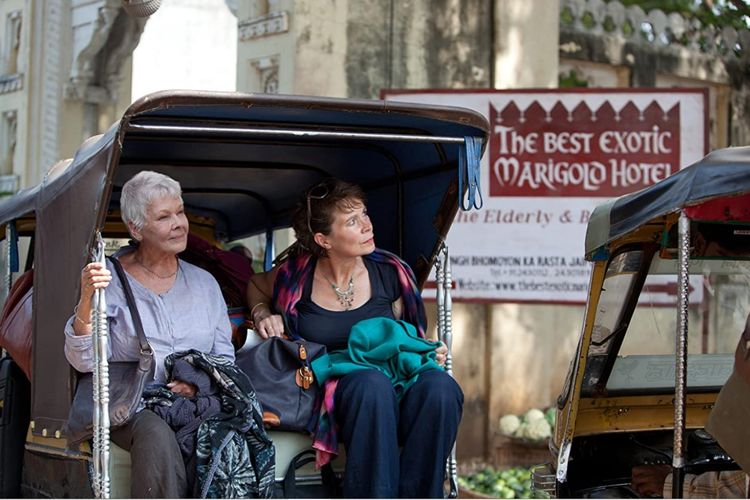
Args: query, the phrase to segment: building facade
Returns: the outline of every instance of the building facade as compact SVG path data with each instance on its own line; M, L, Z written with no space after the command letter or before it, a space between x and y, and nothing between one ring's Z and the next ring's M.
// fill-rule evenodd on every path
M40 182L48 168L61 158L70 157L84 139L102 131L130 101L131 53L139 41L146 19L129 16L123 11L120 0L1 0L0 5L0 38L2 59L0 81L0 155L2 159L0 189L3 194Z
M236 35L236 71L229 75L239 91L365 98L378 98L382 89L543 88L571 85L598 87L653 87L696 86L709 88L711 148L750 143L748 57L750 53L750 32L699 26L678 16L597 0L220 0L163 0L163 13L209 12L211 21ZM85 137L104 131L131 102L131 86L137 95L166 86L157 71L164 65L132 62L147 20L126 15L119 0L0 0L0 196L39 182L53 162L72 155ZM499 416L553 404L574 351L582 319L582 308L560 305L455 303L455 370L467 397L458 451L465 455L488 455ZM222 67L206 63L196 49L185 49L180 64L196 66L169 86L230 90L225 78L179 85L195 73L222 73ZM167 42L146 35L141 49L144 61ZM189 23L174 27L165 21L162 29L189 32ZM255 255L262 255L262 239L250 245ZM208 45L215 38L183 41Z

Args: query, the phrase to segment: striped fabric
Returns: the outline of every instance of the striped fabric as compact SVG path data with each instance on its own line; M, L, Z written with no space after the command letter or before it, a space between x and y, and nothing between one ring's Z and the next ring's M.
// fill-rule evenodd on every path
M699 475L685 474L683 482L683 498L701 498L705 499L718 498L747 498L748 490L748 476L741 470L733 471L710 471ZM672 474L670 473L665 479L663 491L663 498L672 498Z

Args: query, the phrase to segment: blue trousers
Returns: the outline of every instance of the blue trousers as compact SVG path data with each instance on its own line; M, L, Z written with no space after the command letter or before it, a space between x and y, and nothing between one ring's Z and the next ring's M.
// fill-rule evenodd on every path
M347 453L346 469L343 486L343 496L350 498L443 498L443 484L445 477L445 464L454 443L462 413L463 394L457 383L445 372L438 370L423 372L398 403L390 380L377 370L360 370L345 376L339 381L334 397L339 434Z

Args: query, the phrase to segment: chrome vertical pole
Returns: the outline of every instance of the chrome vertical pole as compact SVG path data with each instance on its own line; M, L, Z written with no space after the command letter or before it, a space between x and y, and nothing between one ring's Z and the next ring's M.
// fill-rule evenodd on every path
M11 221L6 225L5 246L5 270L3 286L4 300L6 300L9 296L12 283L12 268L11 263L13 251L13 246L16 236L15 223Z
M690 220L683 211L680 215L678 223L678 244L679 248L678 261L679 266L678 283L678 307L675 349L675 383L674 416L673 475L672 498L682 498L686 448L684 437L685 429L687 365L689 271L690 233Z
M445 299L444 314L445 318L444 327L444 341L447 347L446 361L445 365L446 371L451 377L453 376L452 363L452 300L451 296L452 282L452 272L450 262L448 247L446 243L443 247L445 274ZM449 459L451 498L458 498L458 478L456 454L456 443L454 442Z
M451 296L452 282L452 272L450 263L448 247L444 244L442 249L444 272L444 301L443 314L444 318L443 322L444 326L443 337L441 340L445 343L448 349L445 366L447 371L451 376L453 375L452 366L452 300Z
M437 258L435 263L436 273L436 284L437 290L436 294L437 310L437 330L438 340L444 341L445 335L445 317L444 313L445 305L445 291L444 284L445 276L442 255L443 244L438 252Z
M94 296L93 340L94 356L93 389L94 406L93 431L94 491L95 496L106 499L110 498L109 457L110 453L109 386L108 351L108 324L106 310L106 299L104 289L97 289ZM101 233L97 232L96 239L96 251L94 259L106 266L106 260L104 243Z
M452 279L449 255L447 244L443 243L438 253L436 261L437 303L438 327L438 337L446 346L448 350L446 355L445 370L449 375L453 377L452 364L452 303L450 291L452 287ZM458 498L458 481L456 454L456 444L454 444L446 464L446 474L449 479L450 487L449 498Z
M7 223L6 227L5 244L5 273L3 283L3 303L9 299L12 282L12 268L11 264L13 249L13 243L16 236L15 223L12 221ZM3 347L0 352L0 356L5 357L6 351Z

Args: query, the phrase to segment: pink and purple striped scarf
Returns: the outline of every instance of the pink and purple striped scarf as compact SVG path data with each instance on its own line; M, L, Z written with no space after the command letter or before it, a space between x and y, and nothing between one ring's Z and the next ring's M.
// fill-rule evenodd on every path
M308 252L289 258L279 265L279 270L274 283L273 300L276 310L281 313L285 323L287 333L291 338L298 339L298 314L296 306L302 296L304 285L314 269L314 260ZM404 306L403 319L416 327L419 336L424 338L426 331L426 317L424 307L414 274L408 265L396 255L381 249L378 249L362 258L395 266L401 291L401 296ZM322 401L317 425L314 434L313 446L316 450L316 465L320 468L338 455L337 430L334 419L334 395L339 379L330 379L324 384Z

